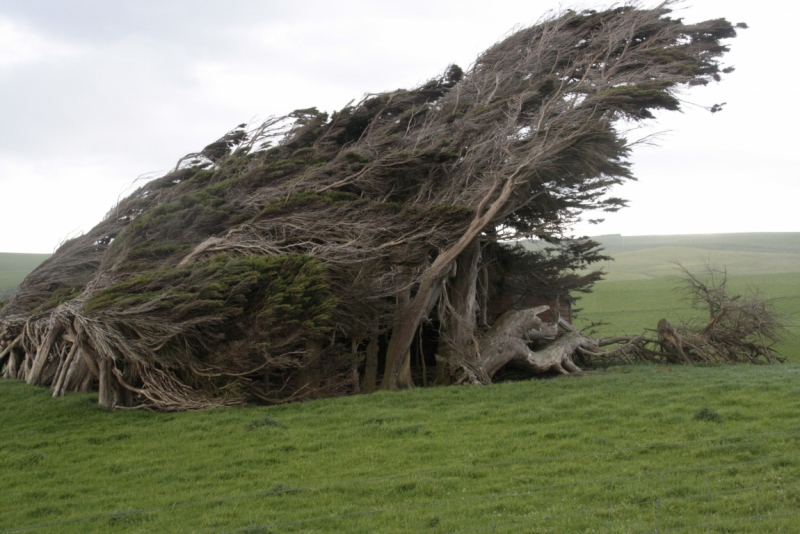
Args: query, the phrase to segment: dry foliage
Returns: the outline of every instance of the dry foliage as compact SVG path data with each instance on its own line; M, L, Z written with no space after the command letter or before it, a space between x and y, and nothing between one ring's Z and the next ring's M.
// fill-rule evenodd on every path
M679 279L679 290L684 292L694 308L708 313L708 321L687 321L675 326L666 318L660 320L652 335L594 340L589 340L577 350L588 360L599 359L606 361L613 360L629 363L634 359L663 363L776 363L784 361L775 350L774 346L788 335L785 322L776 311L772 301L764 298L754 289L742 294L731 294L727 288L727 272L708 266L704 274L693 273L679 264L683 274ZM600 347L614 345L613 349L605 351Z

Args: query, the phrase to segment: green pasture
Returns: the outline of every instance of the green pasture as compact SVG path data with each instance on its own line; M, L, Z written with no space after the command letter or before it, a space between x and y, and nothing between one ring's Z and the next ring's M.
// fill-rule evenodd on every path
M0 253L0 300L2 300L3 295L17 287L28 274L51 255L47 254Z
M473 387L429 388L269 407L254 407L171 414L136 411L106 412L97 407L95 395L73 394L54 400L46 390L0 380L0 494L0 532L553 532L796 532L800 500L800 365L775 366L679 367L640 366L613 368L582 376Z
M650 280L648 279L673 277L677 272L675 261L693 272L700 272L708 265L726 269L730 276L743 276L759 274L780 274L800 272L800 253L757 252L753 251L706 249L696 247L657 247L657 248L634 250L605 250L614 257L614 261L604 262L597 267L609 272L606 281Z
M720 250L754 252L793 253L800 253L800 232L782 232L762 233L754 232L752 233L700 234L640 236L602 235L591 238L603 244L606 249L613 252L620 250L634 250L651 249L663 247L688 247L709 250Z
M579 310L577 323L581 328L599 322L605 323L596 329L597 335L637 334L646 329L654 329L661 318L667 318L674 322L708 319L703 313L691 309L685 293L679 292L681 272L676 263L701 276L707 265L727 271L730 290L735 293L759 292L765 298L773 300L776 309L788 326L789 336L777 348L790 361L800 362L800 233L783 233L763 234L746 234L691 235L683 236L602 236L595 238L604 245L606 253L615 259L597 266L607 272L605 280L596 284L591 294L582 295L576 306Z
M699 321L708 320L707 315L692 309L683 292L676 290L680 284L677 280L669 278L655 278L620 281L603 281L596 284L592 293L582 295L576 306L578 310L576 324L585 329L590 323L605 323L595 329L595 336L612 336L624 333L632 335L641 333L646 329L655 329L660 318L667 318L675 324L693 319ZM744 293L758 288L763 296L774 300L775 308L788 326L788 337L776 347L781 355L793 362L800 363L800 285L800 273L729 276L729 286L732 292Z
M603 245L605 254L613 257L614 261L604 262L594 266L607 272L606 281L625 281L672 277L677 274L676 262L694 272L702 271L707 265L726 270L730 276L741 276L771 274L800 273L800 233L753 233L747 234L675 235L661 236L601 236L593 238Z

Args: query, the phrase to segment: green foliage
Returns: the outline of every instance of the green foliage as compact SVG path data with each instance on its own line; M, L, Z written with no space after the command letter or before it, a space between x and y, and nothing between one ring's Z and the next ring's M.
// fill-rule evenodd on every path
M313 206L325 206L337 203L344 203L356 201L357 197L355 194L339 191L332 190L319 193L311 191L299 193L288 197L284 199L276 199L272 201L262 210L261 215L267 215L294 211L294 210L311 208Z
M464 75L464 71L456 64L451 64L447 69L443 77L443 86L447 88L453 87L456 84L462 79Z
M358 152L352 150L347 152L343 155L345 159L354 163L369 163L370 159L362 154Z
M267 267L269 279L266 289L266 301L259 314L260 319L265 322L272 328L280 328L284 330L300 327L309 332L321 332L327 330L330 315L336 304L336 299L332 295L328 286L324 267L318 260L306 255L288 255L283 256L260 258L272 264Z
M111 267L118 258L125 257L125 270L155 267L146 263L184 255L194 247L190 244L206 236L214 234L230 226L244 222L252 217L247 211L233 208L227 195L237 187L237 178L221 179L212 185L207 184L215 173L201 170L193 174L188 174L186 191L178 195L175 200L155 204L147 208L122 230L113 242L104 261L104 267Z
M151 243L147 241L142 241L136 245L132 246L128 252L127 257L131 260L151 260L168 257L180 252L185 253L189 251L190 247L186 245L181 246L167 243Z
M51 293L50 298L44 303L34 310L37 312L45 311L56 307L60 304L78 297L82 292L82 288L78 288L60 287Z
M534 295L543 299L559 299L571 301L574 297L570 293L585 293L591 291L592 285L603 277L601 271L588 271L588 267L611 258L602 254L598 244L588 239L566 241L554 245L527 248L519 244L511 245L487 245L483 252L489 266L490 293L494 295Z
M336 302L329 289L324 268L317 260L305 255L250 256L234 258L220 254L178 269L171 267L132 275L125 280L96 292L85 302L85 311L99 313L105 310L123 310L130 307L146 305L151 313L160 313L177 322L199 317L219 316L231 318L246 314L267 331L301 328L310 333L324 331Z
M299 149L292 153L291 158L296 159L301 159L305 161L312 159L317 153L316 148L312 147L304 147Z
M554 93L558 88L557 80L552 77L545 79L541 82L537 91L530 96L523 102L522 111L528 113L538 110L541 105L546 98Z
M681 109L679 100L668 92L670 84L655 81L648 84L640 84L636 86L623 85L612 88L592 99L588 99L586 105L593 105L600 100L605 108L619 111L627 116L638 120L655 118L650 110L655 109L664 109L674 111Z
M800 475L797 388L800 365L707 367L631 366L579 377L502 384L478 388L426 388L285 405L165 414L134 410L106 411L96 406L96 394L71 394L53 400L50 390L0 380L3 438L0 442L0 486L6 490L0 513L0 529L10 529L66 521L30 531L50 534L97 532L222 532L299 521L264 531L365 532L424 532L428 527L440 532L480 529L508 532L649 532L661 529L703 530L709 522L737 520L720 526L736 532L795 532L796 514L799 494L794 484ZM725 418L720 424L693 419L704 406ZM740 520L758 513L753 504L759 503L760 520Z
M231 153L231 150L238 146L242 143L247 140L247 132L242 128L247 125L239 125L241 126L229 132L220 139L205 147L201 152L203 156L214 162L218 161Z

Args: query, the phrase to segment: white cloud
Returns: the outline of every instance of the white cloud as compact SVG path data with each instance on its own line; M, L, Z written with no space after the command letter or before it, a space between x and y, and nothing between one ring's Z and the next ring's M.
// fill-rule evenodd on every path
M74 56L80 52L80 48L49 40L9 20L0 18L0 68L4 68L38 62L47 59L53 59Z
M479 0L408 0L400 4L359 0L272 2L237 0L221 3L185 0L120 2L102 0L7 2L0 10L0 199L15 199L0 210L0 251L49 251L73 228L87 228L98 222L129 183L140 173L169 169L182 154L198 150L241 122L311 106L330 112L366 93L412 86L438 74L452 61L464 67L517 23L529 24L550 8L559 8L558 0L493 0L490 10ZM605 224L585 228L588 233L618 232L626 234L747 230L800 231L792 199L800 198L800 180L793 161L798 113L778 87L793 87L798 76L791 68L791 22L799 7L784 7L780 17L748 1L706 0L678 14L696 20L723 16L752 25L732 42L729 62L738 68L720 84L687 94L687 99L706 105L727 101L726 110L716 115L688 106L684 114L664 114L651 130L671 132L660 140L661 149L638 148L634 151L635 173L641 180L611 192L632 200L632 206L608 217ZM578 0L572 4L594 5L599 2Z
M7 252L25 252L34 253L51 252L66 238L89 230L102 219L113 205L120 192L132 180L121 173L118 167L88 163L81 165L69 162L36 162L3 158L0 162L0 185L4 202L0 215L0 250ZM102 203L97 202L98 197L102 199Z

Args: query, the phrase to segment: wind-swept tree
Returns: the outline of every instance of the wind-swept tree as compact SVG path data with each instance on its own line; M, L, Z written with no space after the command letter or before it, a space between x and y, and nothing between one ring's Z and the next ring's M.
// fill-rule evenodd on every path
M242 125L199 152L182 158L172 172L147 184L114 207L90 233L65 243L54 256L28 277L0 314L5 376L53 387L55 396L72 389L99 388L101 405L145 405L165 409L181 409L256 401L275 402L383 388L407 388L420 381L485 383L509 363L535 372L577 370L570 356L585 340L547 306L512 310L496 319L487 315L488 301L500 293L533 294L546 301L569 300L571 291L586 290L599 274L576 274L600 257L595 243L565 239L571 224L586 210L618 210L625 202L608 194L612 187L632 178L624 125L653 118L653 110L679 110L679 90L721 79L719 59L728 49L721 41L735 36L735 28L722 18L691 25L670 17L669 2L652 9L626 6L600 11L565 11L512 34L480 55L466 73L456 66L417 88L370 95L330 116L311 108L268 120L254 129ZM526 251L503 243L533 236L553 245L550 250Z

